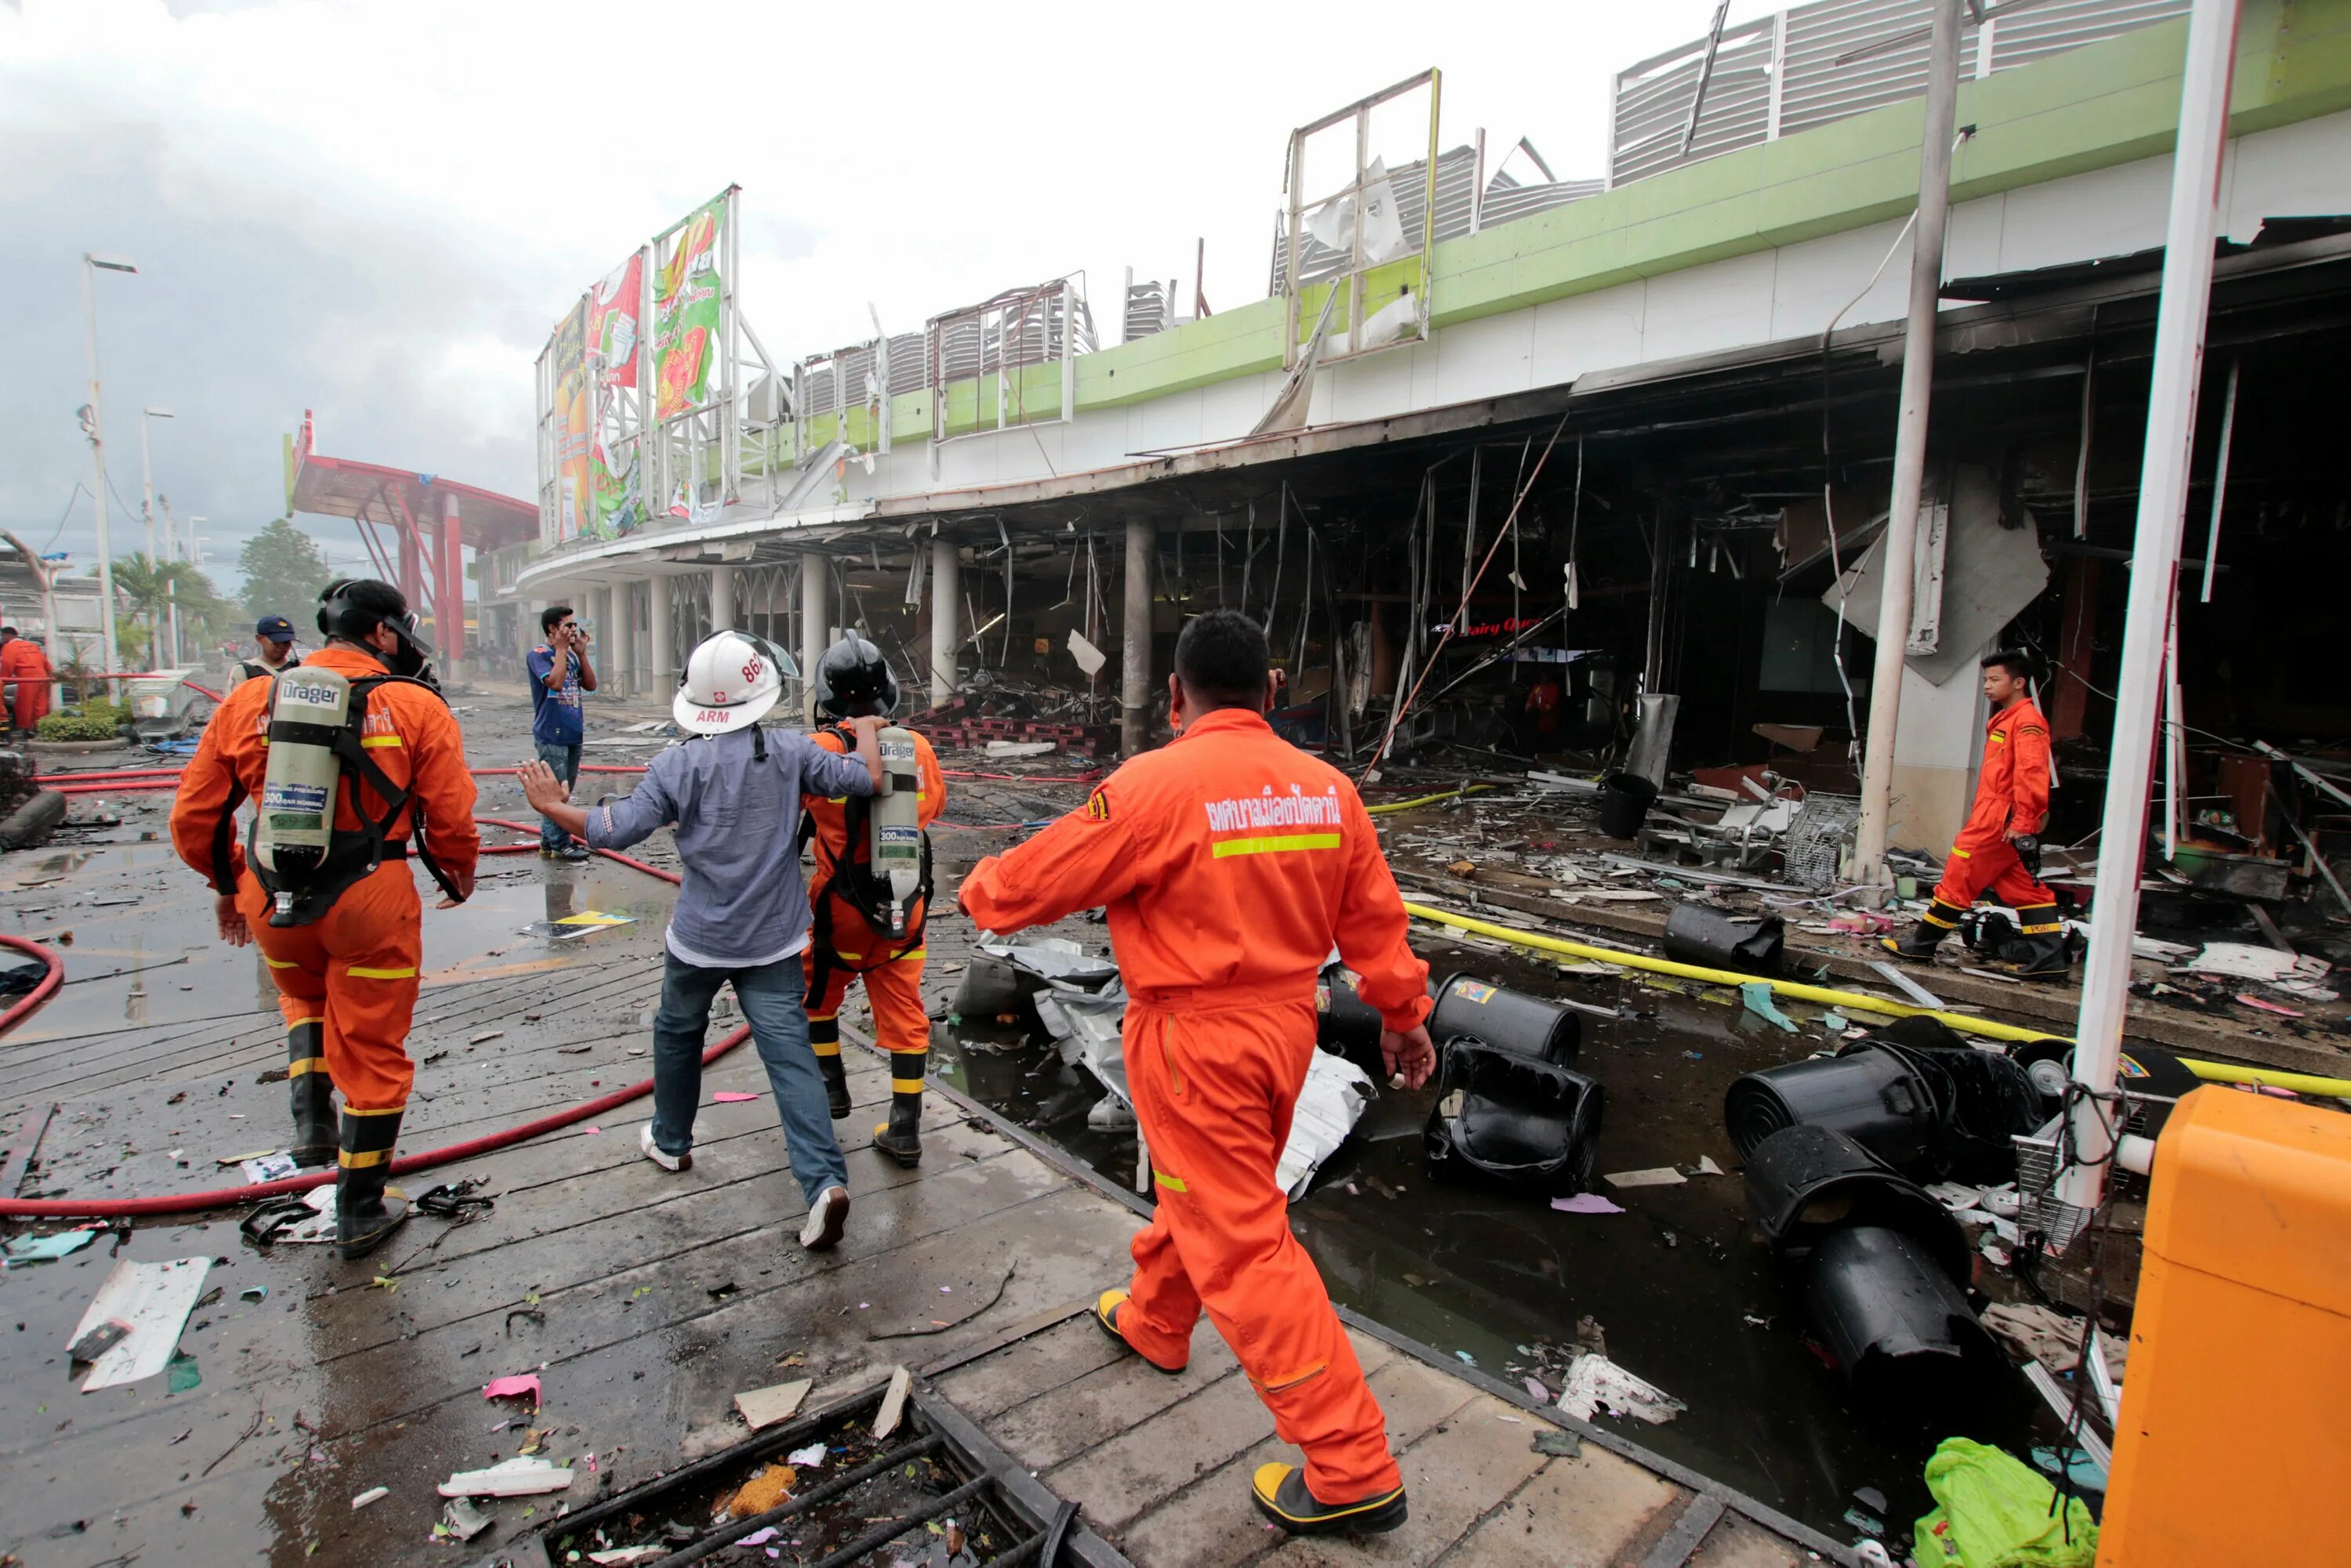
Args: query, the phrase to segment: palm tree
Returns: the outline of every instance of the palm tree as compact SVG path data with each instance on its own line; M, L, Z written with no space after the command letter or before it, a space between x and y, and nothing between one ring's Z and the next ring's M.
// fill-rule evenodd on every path
M191 562L176 561L158 563L143 553L114 563L112 574L116 590L125 598L134 619L145 618L149 648L162 647L163 622L175 600L183 619L191 618L202 627L224 617L226 608L204 574Z

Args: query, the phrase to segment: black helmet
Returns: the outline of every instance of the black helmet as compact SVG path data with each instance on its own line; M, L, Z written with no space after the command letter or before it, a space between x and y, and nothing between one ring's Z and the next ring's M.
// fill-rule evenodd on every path
M899 688L890 668L874 644L852 634L833 644L822 656L817 672L816 700L819 707L836 717L850 716L858 711L886 716L893 713L899 698Z

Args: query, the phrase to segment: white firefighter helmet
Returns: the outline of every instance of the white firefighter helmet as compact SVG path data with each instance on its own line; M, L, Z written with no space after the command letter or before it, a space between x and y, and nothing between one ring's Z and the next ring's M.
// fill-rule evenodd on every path
M723 629L704 641L690 653L684 680L673 706L674 719L684 730L705 736L723 734L755 724L773 707L780 696L782 677L794 672L790 660L763 639Z

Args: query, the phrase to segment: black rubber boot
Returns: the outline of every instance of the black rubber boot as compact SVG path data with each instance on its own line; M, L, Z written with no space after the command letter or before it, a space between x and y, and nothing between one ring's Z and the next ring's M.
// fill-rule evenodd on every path
M1881 938L1881 946L1907 962L1930 963L1942 939L1955 929L1965 911L1954 908L1938 898L1930 902L1929 907L1917 924L1902 936Z
M346 1107L341 1116L340 1163L336 1193L339 1243L343 1259L359 1259L375 1249L409 1217L405 1197L387 1192L386 1186L402 1113L401 1109L356 1113Z
M318 1019L306 1019L287 1029L289 1085L294 1128L290 1154L297 1166L313 1168L334 1164L338 1154L338 1129L332 1082L328 1072L323 1050L323 1022Z
M2064 979L2070 976L2070 958L2063 922L2054 904L2019 907L2021 936L2007 946L1999 967L2025 978Z
M1296 1535L1326 1535L1350 1532L1376 1533L1395 1530L1407 1521L1408 1511L1405 1490L1401 1485L1387 1492L1349 1503L1329 1504L1315 1499L1306 1487L1302 1469L1279 1462L1259 1466L1253 1477L1252 1500L1259 1511L1277 1527Z
M887 1058L891 1065L893 1091L889 1120L874 1129L874 1146L904 1166L915 1167L921 1158L920 1125L927 1057L927 1048L906 1051L890 1051Z
M848 1119L853 1109L840 1049L837 1017L813 1018L810 1019L810 1038L826 1088L830 1115L836 1121Z

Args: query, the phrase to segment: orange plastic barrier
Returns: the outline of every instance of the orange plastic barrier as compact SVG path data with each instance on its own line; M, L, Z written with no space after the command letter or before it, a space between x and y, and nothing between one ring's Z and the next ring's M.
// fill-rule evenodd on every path
M2098 1558L2099 1568L2213 1568L2217 1564L2337 1568L2346 1561L2346 1531L2331 1504L2351 1472L2351 1424L2345 1403L2351 1378L2351 1115L2260 1095L2206 1086L2183 1098L2159 1137L2145 1235L2145 1252Z

